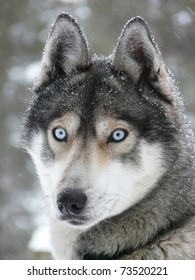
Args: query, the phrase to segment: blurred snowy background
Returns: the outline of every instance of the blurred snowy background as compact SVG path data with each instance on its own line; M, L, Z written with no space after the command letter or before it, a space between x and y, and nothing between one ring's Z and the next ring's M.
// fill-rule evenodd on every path
M106 0L20 0L10 1L0 0L1 7L0 12L0 92L0 122L1 128L0 141L0 259L26 259L50 257L41 253L32 251L47 251L47 238L44 226L46 221L44 214L44 201L35 171L29 156L20 149L19 132L22 115L30 98L27 88L32 87L35 74L40 63L42 50L52 22L60 11L69 11L76 17L83 26L90 42L97 54L108 55L116 41L125 22L133 16L140 15L146 19L150 26L162 51L165 60L174 74L184 95L188 113L195 130L195 4L195 0ZM42 237L37 244L35 235L32 241L32 235L36 228L40 229L37 236Z

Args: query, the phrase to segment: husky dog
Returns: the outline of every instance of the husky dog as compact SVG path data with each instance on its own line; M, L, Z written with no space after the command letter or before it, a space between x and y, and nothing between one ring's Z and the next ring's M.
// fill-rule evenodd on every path
M73 17L66 13L60 13L53 25L44 50L40 74L33 89L33 98L25 114L22 136L24 140L24 146L34 161L41 184L49 205L48 214L52 252L54 258L59 259L195 259L195 178L194 155L194 137L188 121L184 113L183 101L168 69L163 62L160 52L146 23L141 17L132 18L127 22L111 55L106 58L93 55L81 28Z

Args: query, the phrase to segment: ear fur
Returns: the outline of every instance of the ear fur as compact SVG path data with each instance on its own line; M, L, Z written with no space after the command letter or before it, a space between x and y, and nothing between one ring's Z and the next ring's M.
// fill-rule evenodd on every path
M49 79L55 76L60 73L69 74L74 70L78 68L85 68L89 66L90 60L89 50L87 41L78 24L72 16L65 12L59 14L56 20L53 25L46 43L43 54L40 76L38 83L40 84L45 82Z
M148 27L144 20L140 17L135 17L128 21L125 26L122 32L115 50L114 57L114 63L116 67L122 70L125 70L135 82L138 80L143 70L147 70L149 75L154 74L150 72L156 73L160 66L160 61L158 51L152 38Z
M113 62L115 67L120 70L127 73L136 85L143 78L147 80L155 85L157 84L164 87L160 90L164 98L170 101L171 98L168 86L168 76L163 62L161 58L160 52L155 42L145 21L140 17L135 17L128 21L125 26L120 36L117 44L113 54Z

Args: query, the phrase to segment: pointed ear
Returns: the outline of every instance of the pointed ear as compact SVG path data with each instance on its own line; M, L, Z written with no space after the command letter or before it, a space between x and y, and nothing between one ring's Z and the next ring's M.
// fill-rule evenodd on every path
M143 78L155 85L157 84L164 87L160 90L166 99L170 99L170 93L168 89L168 76L163 62L161 58L160 52L155 42L145 21L140 17L135 17L127 22L122 32L117 45L114 51L114 64L116 68L127 73L132 80L135 84L139 83Z
M78 24L72 16L67 13L60 13L57 18L53 25L48 38L44 49L41 68L40 75L38 83L41 84L54 77L58 75L63 73L68 75L74 70L80 68L84 69L88 67L90 62L89 52L88 45L87 41Z

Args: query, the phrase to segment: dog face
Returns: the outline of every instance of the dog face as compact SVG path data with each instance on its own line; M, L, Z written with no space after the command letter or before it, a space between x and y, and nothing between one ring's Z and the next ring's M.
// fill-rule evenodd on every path
M85 38L76 22L70 15L62 13L58 17L52 29L45 48L40 76L34 91L34 97L26 114L23 129L23 135L25 146L33 159L44 191L49 200L51 213L57 219L62 220L70 226L85 228L90 227L102 220L121 213L145 197L148 192L152 190L169 166L168 154L173 152L169 149L169 141L175 142L174 116L175 112L172 108L172 96L169 89L169 80L147 26L141 18L136 18L127 23L112 54L108 59L92 57Z
M138 140L137 133L135 129L125 121L119 119L102 117L95 123L96 135L91 134L86 137L87 130L83 131L79 133L81 120L74 114L68 113L53 121L47 131L47 139L42 132L34 135L30 152L34 160L43 187L50 200L52 213L58 218L69 222L70 224L88 226L95 224L99 221L106 218L120 213L134 204L143 197L152 188L154 184L164 171L162 150L159 144L150 145L144 140ZM48 141L48 146L50 150L50 161L44 154L45 141Z

